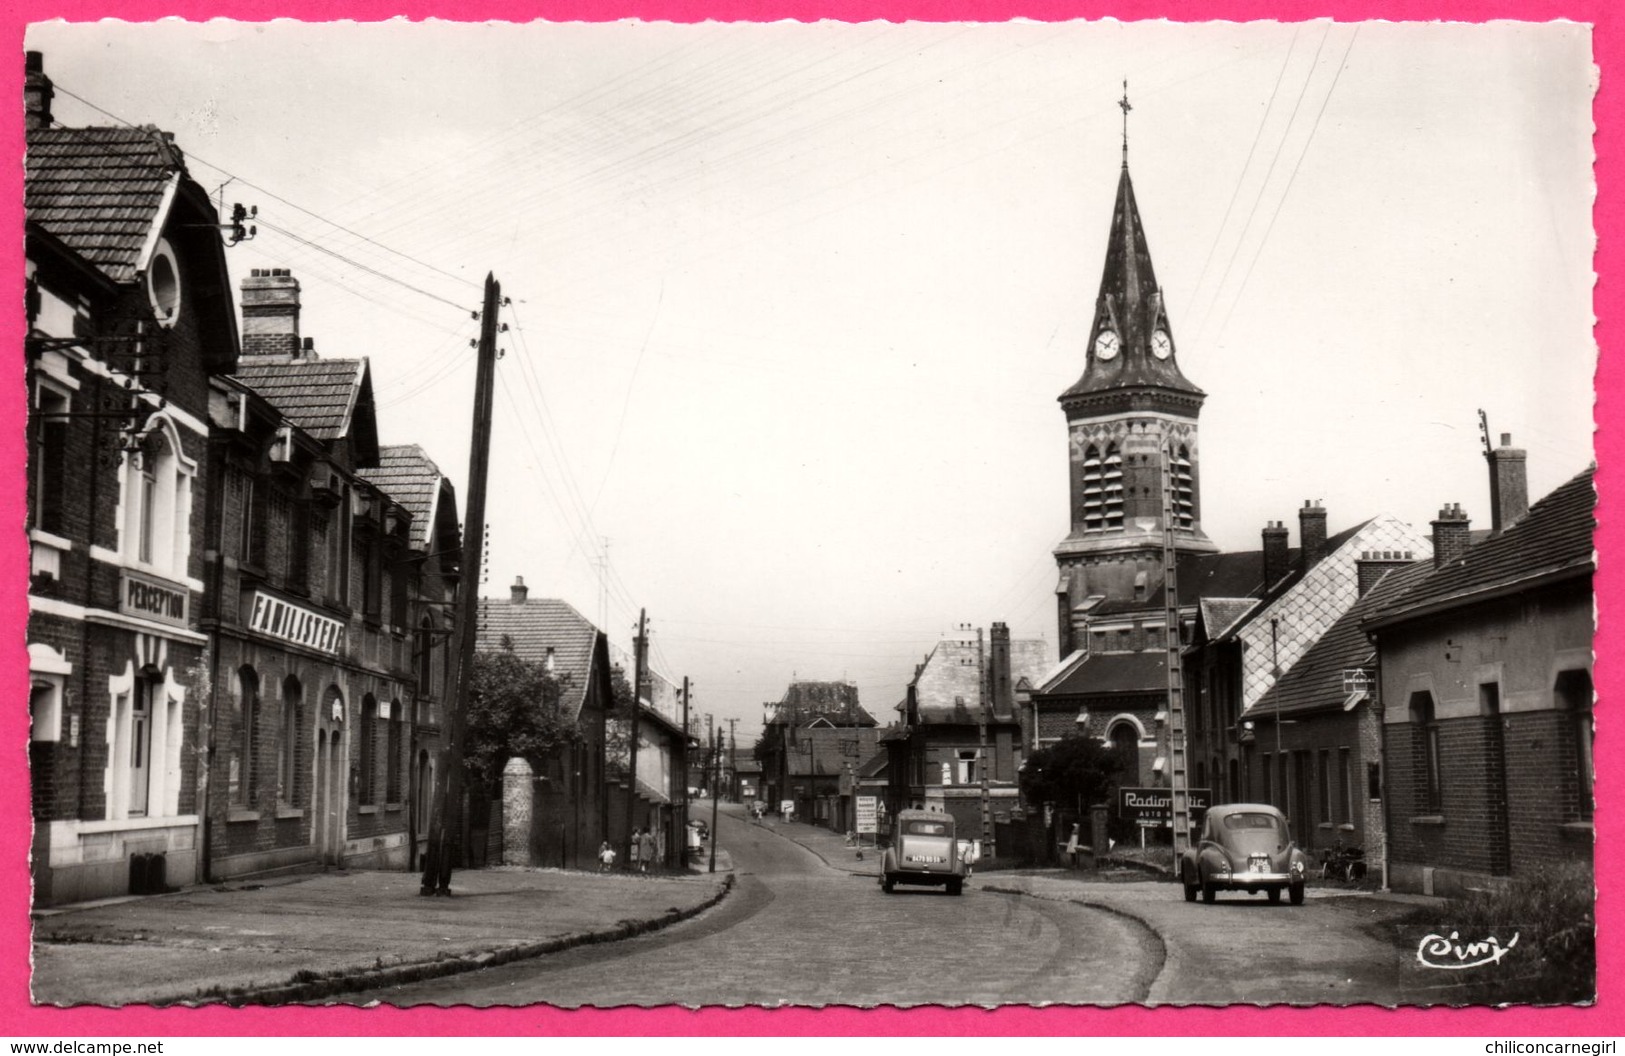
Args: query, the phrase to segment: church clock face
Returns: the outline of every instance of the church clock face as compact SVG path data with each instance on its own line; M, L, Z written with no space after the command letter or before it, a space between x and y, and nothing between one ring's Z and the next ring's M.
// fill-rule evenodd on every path
M1171 338L1165 330L1158 329L1152 334L1151 346L1153 354L1160 360L1165 360L1172 354L1172 347Z
M1098 359L1108 361L1116 357L1120 348L1120 339L1113 330L1102 330L1095 340L1094 351Z

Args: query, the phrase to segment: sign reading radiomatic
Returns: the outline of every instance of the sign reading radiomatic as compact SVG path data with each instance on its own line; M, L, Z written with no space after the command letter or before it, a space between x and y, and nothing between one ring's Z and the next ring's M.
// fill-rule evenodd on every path
M297 644L332 653L343 652L347 629L342 622L318 614L306 608L257 591L253 597L248 624L250 629Z
M1172 793L1169 788L1119 788L1119 813L1121 817L1143 827L1155 828L1172 826ZM1188 795L1192 828L1200 827L1211 802L1211 789L1190 789Z
M855 831L860 834L865 833L873 834L877 832L877 796L857 796L856 800L855 819Z

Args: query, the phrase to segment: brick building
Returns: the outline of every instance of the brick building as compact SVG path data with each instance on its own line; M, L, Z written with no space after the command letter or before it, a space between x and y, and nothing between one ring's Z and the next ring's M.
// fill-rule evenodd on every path
M300 287L285 269L256 269L242 284L243 350L233 375L216 379L212 415L215 428L210 477L217 497L209 520L213 551L204 626L217 642L211 661L210 719L204 733L210 764L204 838L210 876L215 879L333 865L404 868L414 861L423 812L431 744L448 687L447 630L456 583L457 510L439 470L415 448L392 449L387 463L379 443L368 360L325 358L299 330ZM385 483L410 497L410 507L384 488Z
M582 869L595 868L597 850L610 831L606 745L607 721L615 705L608 637L563 600L530 598L522 577L515 582L507 599L480 598L477 648L484 653L509 648L522 659L540 665L559 682L563 717L575 724L580 740L551 759L537 761L529 864Z
M35 899L43 905L195 882L199 877L199 820L202 778L199 715L208 693L207 640L198 627L204 592L210 376L233 369L239 343L215 208L167 134L149 127L52 128L52 88L38 53L29 54L26 79L27 151L25 166L27 317L25 375L30 404L27 530L31 546L27 642L32 728L30 743Z
M899 722L885 733L888 814L904 809L931 809L954 814L962 834L981 833L981 784L986 776L992 812L1006 815L1020 804L1018 776L1029 738L1024 735L1025 718L1016 697L1016 685L1042 679L1055 662L1049 642L1042 640L1011 640L1006 624L994 623L982 657L974 640L946 639L938 643L917 670L899 707ZM985 664L987 709L982 709L982 680Z
M785 801L792 802L798 819L829 825L836 821L834 805L840 802L842 776L848 765L858 766L872 755L879 738L878 721L860 705L857 686L848 682L798 680L789 684L781 701L771 705L754 753L761 763L767 808L777 811Z
M1592 682L1594 475L1589 468L1525 510L1524 455L1503 436L1501 447L1490 453L1492 535L1471 544L1468 518L1458 505L1444 508L1435 522L1434 569L1362 623L1377 645L1385 772L1390 884L1397 889L1450 895L1506 877L1528 876L1542 864L1568 857L1589 862L1593 851Z

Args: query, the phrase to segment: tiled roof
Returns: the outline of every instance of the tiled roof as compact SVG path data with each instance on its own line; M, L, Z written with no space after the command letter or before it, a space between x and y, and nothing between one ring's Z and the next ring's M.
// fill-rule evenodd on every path
M880 749L857 769L857 777L862 778L869 778L883 776L888 769L889 753L886 749Z
M311 358L287 362L258 362L246 358L239 361L236 378L262 396L293 423L315 438L326 441L341 438L348 432L352 414L366 384L368 360Z
M1467 548L1462 557L1435 572L1373 618L1373 622L1386 622L1405 613L1463 602L1476 593L1513 587L1524 580L1571 571L1576 573L1594 568L1595 491L1593 482L1594 468L1588 468L1532 505L1525 516L1503 532Z
M29 131L25 164L25 214L116 282L134 281L141 252L163 208L166 187L176 173L185 173L182 157L165 134L152 127L97 127L76 129L52 128Z
M920 723L961 723L978 721L977 709L980 699L980 677L977 659L977 643L972 640L945 639L938 642L913 681ZM1011 639L1010 644L1010 673L1013 684L1024 677L1034 681L1044 675L1054 662L1052 644L1042 639Z
M1348 669L1370 666L1376 650L1361 626L1362 621L1420 582L1432 569L1432 560L1428 559L1397 568L1385 575L1317 640L1289 670L1244 713L1250 715L1288 714L1342 708L1351 693L1344 685L1343 672Z
M858 689L855 684L842 681L796 681L789 685L784 696L776 707L774 720L802 726L822 718L835 725L876 726L878 722L859 703Z
M1307 572L1295 576L1275 590L1233 628L1227 637L1243 642L1242 700L1244 708L1257 701L1274 681L1273 667L1277 664L1284 673L1353 605L1359 594L1355 564L1361 552L1370 550L1411 551L1419 558L1432 556L1430 537L1390 515L1383 514L1329 540L1326 555ZM1278 622L1272 639L1271 619Z
M490 653L502 649L506 641L517 655L528 662L545 663L549 646L553 649L554 673L563 685L563 698L567 712L573 716L579 714L590 683L593 649L598 630L565 601L532 597L519 604L508 598L480 598L477 650Z
M1102 653L1081 657L1078 663L1058 673L1036 691L1039 696L1070 696L1115 693L1165 692L1167 688L1166 661L1162 650L1126 653Z
M436 464L426 456L419 445L387 445L381 448L379 465L358 472L361 478L373 484L406 509L412 518L412 537L414 545L428 547L432 537L435 507L443 478Z

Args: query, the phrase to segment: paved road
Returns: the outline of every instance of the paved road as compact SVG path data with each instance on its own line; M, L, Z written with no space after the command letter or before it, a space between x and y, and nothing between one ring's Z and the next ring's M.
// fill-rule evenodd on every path
M700 1005L826 1005L1060 1003L1112 1004L1145 1000L1161 964L1162 946L1145 927L1122 916L1069 903L984 891L978 877L958 899L933 888L905 888L885 896L874 879L831 868L810 852L768 829L725 814L720 822L720 845L730 850L740 878L737 888L720 906L688 922L648 936L424 983L352 995L350 1001L401 1004L517 1005L542 1003L565 1007L663 1004Z

